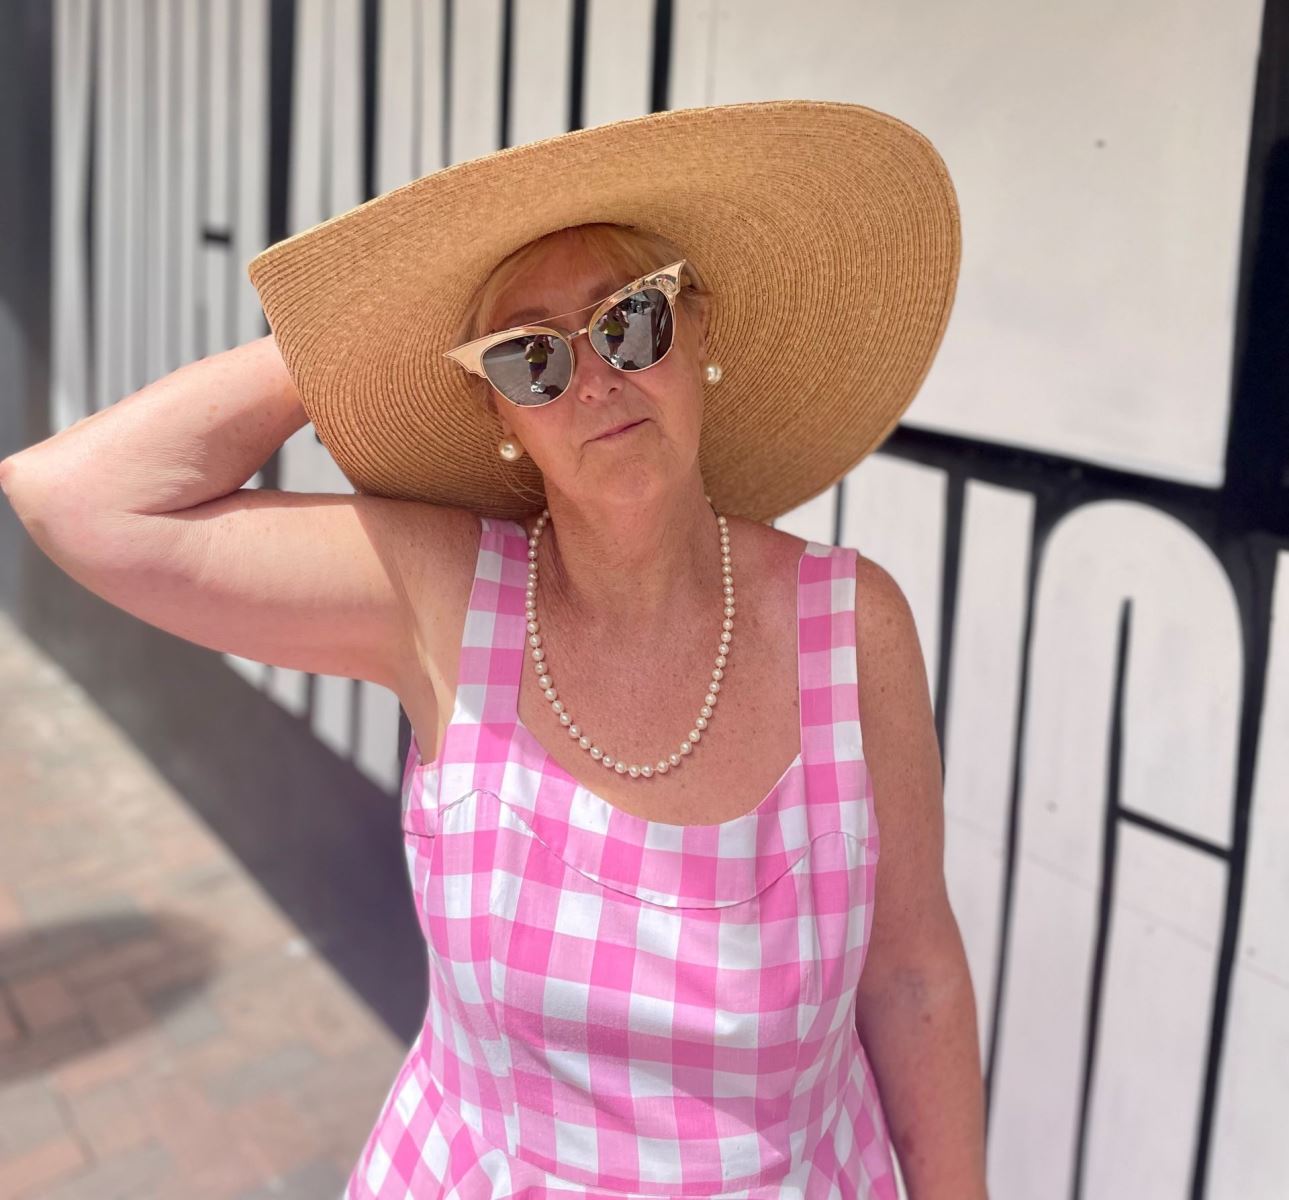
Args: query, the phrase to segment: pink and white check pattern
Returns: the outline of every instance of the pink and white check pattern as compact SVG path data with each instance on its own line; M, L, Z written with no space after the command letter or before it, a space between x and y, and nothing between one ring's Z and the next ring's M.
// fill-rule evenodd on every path
M455 708L439 759L424 764L414 737L404 773L402 823L410 880L429 959L427 1017L394 1081L348 1183L344 1200L708 1197L897 1200L886 1120L855 1022L856 992L870 935L879 840L859 721L854 617L856 552L809 541L799 561L797 600L801 751L754 811L717 825L680 826L630 815L571 779L517 717L519 682L528 662L524 610L528 542L518 522L481 517L482 533L465 627Z

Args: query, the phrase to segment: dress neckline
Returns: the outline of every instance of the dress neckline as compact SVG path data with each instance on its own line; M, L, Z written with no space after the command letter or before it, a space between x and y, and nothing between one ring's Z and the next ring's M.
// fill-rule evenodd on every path
M798 715L797 728L797 752L768 790L751 809L720 822L669 822L641 816L622 808L578 780L554 758L546 747L520 717L518 711L519 685L514 688L515 710L513 716L516 737L542 762L541 772L545 777L557 779L563 786L597 809L605 827L611 823L618 827L633 827L638 831L656 830L674 832L688 830L716 831L759 820L791 783L799 778L804 759L804 737L802 721L802 654L801 639L803 566L816 544L807 540L797 560L794 600L794 634ZM527 667L528 661L525 630L523 666Z
M525 605L528 538L520 522L485 517L463 642L463 656L453 713L436 759L423 763L410 757L403 793L403 828L411 838L498 827L533 838L551 853L534 860L534 870L552 869L557 860L594 883L666 907L718 908L744 902L804 861L818 839L841 834L873 844L855 686L853 619L854 552L807 540L797 561L796 646L800 750L756 807L719 823L678 824L635 815L581 783L557 763L518 716L519 686L528 661Z

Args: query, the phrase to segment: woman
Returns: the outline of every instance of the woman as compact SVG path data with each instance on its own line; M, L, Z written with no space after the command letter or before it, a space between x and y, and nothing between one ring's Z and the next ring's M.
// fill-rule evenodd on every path
M89 588L180 637L274 664L377 681L397 691L413 727L401 810L409 870L431 966L427 1019L390 1089L346 1189L348 1200L412 1196L663 1195L896 1197L893 1149L912 1200L984 1197L983 1112L973 991L943 881L939 756L915 626L895 581L856 551L778 532L765 519L820 491L877 444L915 392L942 333L958 265L951 193L859 268L819 274L802 295L758 282L846 252L848 231L803 209L797 232L781 206L804 130L814 141L799 201L868 196L865 223L898 213L894 160L870 179L834 165L827 137L889 136L929 182L939 161L914 131L859 106L777 102L667 113L540 142L530 160L511 152L444 171L269 249L250 267L275 335L186 367L4 464L0 480L41 547ZM359 492L313 498L237 487L309 418ZM588 153L622 220L596 219L584 186L538 217L516 201L527 181L565 176ZM666 192L676 238L631 221L612 176L617 164ZM934 219L945 221L943 256L920 284L892 270ZM924 331L917 349L853 333L827 315L841 313L873 334L870 310ZM706 219L717 195L739 195L748 225ZM528 351L538 337L550 348L541 395L531 392ZM873 391L864 373L896 364L905 382ZM433 410L394 411L428 379ZM806 386L820 365L842 399L829 401ZM59 498L72 470L85 472L76 510ZM147 465L125 475L92 469L109 457ZM409 244L434 235L440 257L409 257ZM440 306L426 306L425 262L433 262ZM345 282L342 298L319 289L320 269ZM819 330L817 344L775 335L794 328ZM496 244L471 235L512 218ZM919 287L940 306L917 318ZM631 326L604 324L620 303Z

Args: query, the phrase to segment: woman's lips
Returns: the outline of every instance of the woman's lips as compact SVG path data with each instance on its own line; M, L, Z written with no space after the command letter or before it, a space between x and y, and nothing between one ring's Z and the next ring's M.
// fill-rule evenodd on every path
M647 419L640 419L615 431L600 436L592 440L610 440L628 432L642 424Z

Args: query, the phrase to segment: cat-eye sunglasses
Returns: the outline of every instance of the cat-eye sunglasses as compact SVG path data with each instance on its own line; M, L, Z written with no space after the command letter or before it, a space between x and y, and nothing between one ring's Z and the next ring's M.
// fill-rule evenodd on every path
M687 261L683 259L636 279L597 303L586 327L567 333L545 324L523 325L491 333L444 352L446 356L487 381L502 395L517 406L531 407L549 404L565 392L572 378L574 366L573 340L585 332L592 349L611 366L623 371L640 371L659 364L668 354L673 343L676 298L681 288L680 275ZM583 312L587 305L569 312Z

